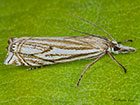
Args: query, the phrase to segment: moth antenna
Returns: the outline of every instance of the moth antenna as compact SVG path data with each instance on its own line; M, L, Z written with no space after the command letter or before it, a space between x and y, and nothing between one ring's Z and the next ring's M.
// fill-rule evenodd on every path
M71 30L82 34L89 35L93 35L85 32L83 32L79 31L74 29L70 27L67 27Z
M133 40L124 40L117 43L120 44L126 42L133 42Z
M81 19L82 20L94 26L103 31L113 40L114 40L109 33L95 24L93 23L91 23L88 21L79 16L74 15L70 13L69 14L71 15Z

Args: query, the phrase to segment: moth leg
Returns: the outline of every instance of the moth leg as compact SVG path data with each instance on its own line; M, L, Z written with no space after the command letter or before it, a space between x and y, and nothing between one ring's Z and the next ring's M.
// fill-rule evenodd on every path
M26 70L29 71L34 69L38 69L43 67L45 66L34 66L36 67L31 67Z
M126 42L133 42L133 40L126 40L118 42L118 44L120 44Z
M77 86L79 86L79 84L84 74L87 70L89 68L100 59L106 54L106 52L102 54L91 63L85 68L80 77L77 83Z
M119 66L123 68L124 72L127 73L127 71L123 65L122 65L113 57L111 53L107 52L107 53L110 57L110 58L116 62Z

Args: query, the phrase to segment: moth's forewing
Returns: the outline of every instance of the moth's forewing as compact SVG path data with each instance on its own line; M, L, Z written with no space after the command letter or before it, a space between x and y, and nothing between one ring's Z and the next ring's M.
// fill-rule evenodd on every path
M21 65L21 64L18 60L18 59L15 55L14 53L10 52L9 51L5 60L4 64L9 65Z
M104 39L104 37L92 36L80 36L78 37L25 37L16 39L11 45L8 49L11 49L15 44L15 49L13 50L8 50L8 54L9 53L5 64L25 65L37 66L47 65L52 64L67 62L68 62L81 59L91 58L95 58L99 56L100 54L104 53L107 48L108 48L107 43L108 45L108 40ZM6 62L9 61L9 57L10 58L10 62ZM10 55L13 54L13 57Z

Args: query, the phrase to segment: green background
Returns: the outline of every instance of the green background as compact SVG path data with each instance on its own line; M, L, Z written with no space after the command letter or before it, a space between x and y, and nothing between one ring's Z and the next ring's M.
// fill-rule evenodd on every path
M139 54L140 48L140 0L82 0L78 1L74 0L0 0L0 105L45 105L49 104L56 105L60 104L67 105L112 105L140 105L140 76L139 78L140 70L140 52ZM123 45L132 46L138 50L134 53L122 54L117 55L113 54L116 59L129 71L125 74L121 68L113 61L107 56L107 55L91 67L85 74L83 78L79 87L76 87L76 83L86 65L87 65L94 60L83 60L60 64L48 66L40 69L29 71L25 70L29 67L19 66L8 66L3 64L7 52L5 49L8 45L8 38L15 37L22 37L29 36L27 37L62 36L78 36L83 35L76 32L71 31L68 27L69 27L89 33L97 35L109 37L105 33L98 29L77 18L72 16L67 13L71 13L86 19L87 20L98 25L110 33L113 38L119 41L131 39L135 42L131 43L126 43Z

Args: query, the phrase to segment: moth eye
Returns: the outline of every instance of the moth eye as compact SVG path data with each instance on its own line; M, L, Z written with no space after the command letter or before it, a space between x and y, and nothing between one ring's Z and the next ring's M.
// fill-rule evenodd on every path
M114 51L116 51L120 50L120 48L115 46L113 47L114 49Z

